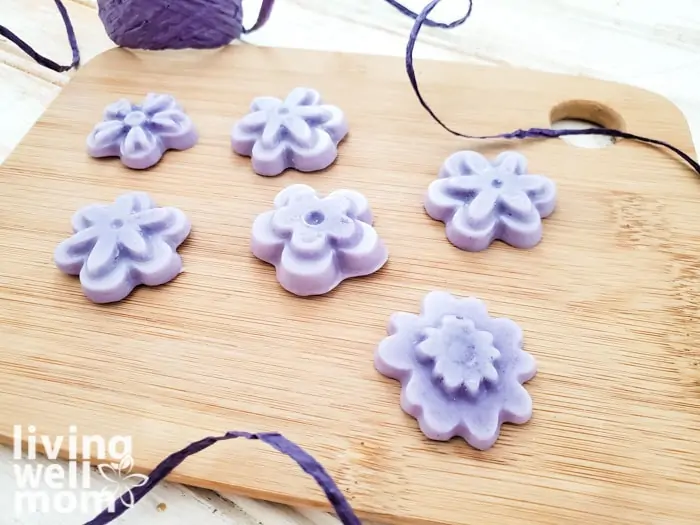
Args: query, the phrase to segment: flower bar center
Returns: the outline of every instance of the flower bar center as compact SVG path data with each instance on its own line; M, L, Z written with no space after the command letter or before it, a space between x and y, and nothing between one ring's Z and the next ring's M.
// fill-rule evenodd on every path
M315 210L307 213L304 217L304 222L309 225L313 225L313 226L321 224L325 220L325 216L322 211Z
M127 126L132 127L137 127L141 126L146 123L147 119L146 114L141 111L132 111L124 117L124 122Z

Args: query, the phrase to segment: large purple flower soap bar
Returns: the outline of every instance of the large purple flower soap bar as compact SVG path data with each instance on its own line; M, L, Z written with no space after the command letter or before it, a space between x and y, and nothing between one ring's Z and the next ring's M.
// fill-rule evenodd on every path
M445 441L460 435L475 449L486 450L496 442L503 422L522 424L530 419L532 412L532 400L522 384L535 376L537 364L531 355L522 350L522 332L514 322L505 318L491 318L482 302L474 298L458 298L446 292L435 291L425 295L420 314L398 313L391 315L387 336L379 345L375 355L375 366L380 373L401 382L401 407L408 414L416 418L423 433L430 439Z
M109 205L92 204L81 209L72 216L73 235L58 245L54 255L55 263L60 270L71 275L79 275L84 294L95 303L107 303L123 300L137 285L157 286L168 282L176 277L182 270L182 261L176 249L189 235L191 227L190 222L181 210L170 207L157 207L146 193L136 192L122 195Z
M517 248L531 248L538 244L542 237L542 218L546 218L555 210L556 188L554 183L544 176L527 174L527 161L523 155L510 151L499 154L492 162L474 151L461 151L450 156L442 166L438 179L430 183L423 206L432 218L445 223L447 239L458 248L469 251L485 250L494 240L499 239Z
M387 249L372 226L373 218L368 202L362 194L349 190L338 190L323 198L319 197L314 189L306 185L296 184L283 189L274 199L274 209L261 214L255 219L252 229L251 250L256 257L275 266L278 282L288 291L299 296L321 295L327 293L348 278L372 274L381 268L388 259Z
M238 154L251 157L254 171L263 176L277 176L290 167L306 173L324 169L332 164L337 158L337 144L348 134L348 124L342 110L338 107L321 103L321 96L316 90L300 87L291 91L284 101L273 97L259 97L253 100L249 113L234 125L231 135L232 148Z
M106 107L102 122L98 123L87 138L87 150L92 157L120 157L123 164L132 169L146 169L158 163L168 149L183 150L191 148L198 140L198 134L191 120L172 96L152 93L147 96L141 105L135 105L124 98Z

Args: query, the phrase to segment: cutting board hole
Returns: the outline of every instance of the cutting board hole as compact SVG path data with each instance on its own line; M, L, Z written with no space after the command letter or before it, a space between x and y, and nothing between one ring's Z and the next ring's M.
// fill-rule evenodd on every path
M624 123L620 115L610 108L598 102L583 100L573 100L564 102L554 107L550 114L550 121L553 129L573 129L602 128L624 130ZM604 148L615 144L615 138L599 135L578 135L560 137L567 143L577 147L586 148Z

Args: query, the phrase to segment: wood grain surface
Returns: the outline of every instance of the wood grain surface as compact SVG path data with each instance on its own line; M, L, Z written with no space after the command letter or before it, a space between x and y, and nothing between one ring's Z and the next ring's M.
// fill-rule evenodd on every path
M536 249L524 251L497 245L478 255L461 252L446 242L442 225L429 219L422 210L421 195L444 159L466 143L446 136L414 101L400 59L236 46L221 52L152 55L110 50L80 71L2 167L3 192L0 198L0 319L5 337L0 348L0 431L9 441L13 424L41 423L40 431L60 436L70 424L106 436L132 431L138 468L144 471L187 442L228 429L281 431L321 460L361 515L392 523L519 523L689 524L698 522L697 484L700 480L700 382L697 320L700 288L700 242L695 219L698 181L691 171L661 150L625 141L601 150L576 149L559 140L510 144L466 144L490 155L513 146L530 158L531 170L554 178L559 188L559 208L545 223L545 239ZM426 440L398 406L398 385L375 372L371 358L392 311L417 311L422 295L437 288L485 299L492 315L511 317L524 328L527 349L539 362L539 374L528 386L536 407L532 422L522 427L505 427L497 445L488 452L473 451L462 442L436 443ZM573 117L601 106L620 114L624 129L668 141L692 152L690 135L681 113L666 100L642 90L583 78L435 62L420 66L426 94L449 123L481 135L528 125L547 127L552 109L565 104ZM324 193L345 186L365 192L376 214L376 226L392 253L388 266L372 277L347 281L329 295L307 300L288 295L275 282L273 270L248 253L249 230L254 216L270 207L276 191L293 182L307 182ZM139 289L121 304L98 307L85 301L76 279L59 274L50 260L55 245L68 235L70 214L86 203L108 201L127 190L148 190L160 204L181 207L194 222L193 234L181 250L186 270L175 282L157 289ZM346 110L352 128L336 165L324 173L263 178L252 174L248 160L231 155L227 132L257 94L283 95L296 85L309 85ZM117 162L88 159L83 141L106 104L121 96L137 98L152 90L170 92L180 99L202 132L200 144L189 152L171 153L150 172L131 172ZM286 459L254 443L221 444L187 461L172 478L176 481L299 505L326 506L322 493Z

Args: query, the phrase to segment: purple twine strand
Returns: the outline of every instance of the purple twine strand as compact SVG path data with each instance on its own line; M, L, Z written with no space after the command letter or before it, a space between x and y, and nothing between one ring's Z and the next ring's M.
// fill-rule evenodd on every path
M676 154L691 166L696 173L700 176L700 164L686 153L674 146L661 140L653 139L614 129L601 128L573 129L556 129L539 128L519 129L511 132L492 135L474 136L461 133L447 126L434 112L421 94L418 84L413 63L413 53L419 33L423 25L448 29L461 25L471 16L473 6L472 0L468 0L468 9L464 16L450 23L441 23L430 20L428 16L441 0L433 0L417 15L394 0L385 0L403 13L415 19L406 49L405 64L409 81L421 105L440 126L453 135L470 139L515 139L538 138L551 138L575 135L600 135L618 138L629 139L666 148Z
M267 22L269 18L274 4L274 0L263 0L260 9L257 19L255 23L251 28L247 29L243 28L243 33L248 34L253 32L259 29Z
M237 431L230 431L221 436L208 437L188 445L182 449L170 455L158 464L148 476L148 480L144 485L131 489L130 494L134 505L139 501L188 457L198 453L221 441L239 438L250 440L259 440L291 458L300 466L303 471L314 479L324 492L328 500L332 505L337 516L343 525L361 525L361 522L354 512L349 503L331 477L317 460L297 445L278 433L252 433ZM129 508L122 502L122 498L117 498L114 504L114 509L107 509L83 525L104 525L111 522L123 514Z
M67 66L59 64L35 51L31 46L10 30L4 26L0 25L0 35L12 42L39 64L52 70L58 72L64 72L80 66L80 54L74 29L68 13L61 0L54 0L63 20L66 30L68 39L72 52L72 59L71 64Z
M34 60L41 65L59 73L68 71L79 67L80 63L80 53L74 28L66 8L61 0L54 0L65 26L68 39L72 52L72 60L70 65L61 65L46 57L40 54L29 44L5 26L0 25L0 35L13 43ZM274 4L274 0L263 0L257 20L252 27L242 31L247 35L259 29L268 21Z

